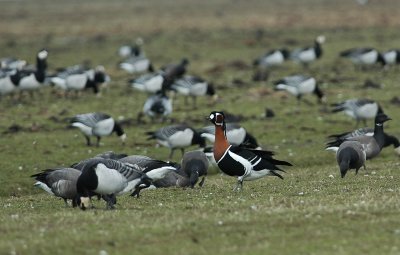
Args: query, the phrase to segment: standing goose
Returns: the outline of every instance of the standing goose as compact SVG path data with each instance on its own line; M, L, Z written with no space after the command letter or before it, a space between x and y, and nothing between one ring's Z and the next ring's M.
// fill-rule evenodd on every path
M277 90L284 90L297 97L299 103L303 95L312 93L318 97L318 102L321 103L326 101L324 94L319 87L317 83L315 78L307 76L301 75L295 75L291 76L287 76L280 80L274 82L275 88Z
M205 139L197 132L192 128L184 124L180 124L182 125L177 125L167 126L151 132L145 132L149 136L148 140L152 139L156 139L159 144L166 147L170 148L169 160L171 159L175 150L176 149L180 149L183 156L184 152L184 149L192 145L198 145L201 147L205 147Z
M374 129L372 128L360 128L353 131L347 132L346 132L339 134L330 135L329 138L333 139L330 143L336 143L337 141L344 140L351 138L365 135L368 136L373 136L374 134ZM390 135L385 132L384 133L384 143L383 147L387 147L391 145L393 145L396 154L400 156L400 143L398 139L394 136Z
M42 189L52 195L63 198L67 206L67 199L71 199L73 207L77 206L75 198L76 198L77 192L76 186L78 178L82 172L78 170L73 168L54 168L45 170L40 173L31 176L37 181L34 185Z
M225 134L226 130L224 113L214 111L210 114L209 119L215 126L214 157L221 171L228 175L238 177L238 181L235 190L240 190L243 185L243 181L249 181L261 178L265 176L276 176L282 179L284 178L277 172L280 171L285 172L276 165L281 165L292 166L289 162L277 160L272 157L273 153L269 151L255 150L229 144Z
M116 202L115 196L132 192L143 179L147 178L139 166L110 159L94 158L87 162L87 164L83 167L82 172L77 181L77 198L78 204L83 210L89 207L90 203L90 194L93 193L103 196L107 203L107 209L113 209Z
M378 155L384 146L385 142L385 137L384 132L383 125L386 121L391 120L386 114L382 113L376 115L375 122L375 126L373 136L364 135L360 136L347 138L343 139L340 139L327 143L326 150L330 150L337 151L340 145L345 141L355 141L359 142L362 146L366 154L366 159L368 160Z
M74 91L79 92L88 89L92 89L95 94L99 95L100 91L99 92L99 87L102 83L106 82L107 75L103 66L99 66L94 69L84 70L77 68L80 66L76 66L76 69L68 68L60 72L54 77L51 78L50 81L54 86L62 89L66 91Z
M293 50L290 55L290 58L296 62L298 62L306 66L312 62L320 58L321 58L322 54L323 54L322 45L325 41L325 37L321 35L316 38L314 42L314 46L310 47L300 48Z
M245 128L240 125L236 123L226 123L226 135L227 139L230 144L235 145L246 144L246 146L250 146L254 148L260 148L258 143L254 136L249 133ZM208 126L202 128L198 130L202 137L206 138L209 142L214 143L215 141L215 127L213 126Z
M42 50L38 52L36 59L36 69L34 70L21 70L17 72L18 76L18 85L17 85L21 92L22 91L28 91L32 93L34 91L39 89L41 85L45 80L46 77L47 61L48 52L46 50Z
M75 116L70 120L71 126L79 128L86 138L87 144L89 146L91 145L90 136L96 136L97 140L97 146L99 146L100 140L102 136L106 136L110 135L114 132L118 135L124 144L126 139L126 135L121 126L117 123L115 121L110 115L102 113L94 112L95 113L80 114Z
M373 65L379 63L382 65L385 65L385 60L382 55L376 49L372 48L353 48L341 52L340 55L342 57L347 58L356 65L363 66Z
M332 112L334 113L343 111L349 116L356 120L356 127L358 126L360 121L364 121L363 122L366 127L366 120L375 118L378 113L383 113L383 111L379 104L375 101L368 99L349 99L339 103L332 104L333 107Z
M339 147L336 156L337 161L342 178L344 178L346 174L349 169L355 169L357 175L359 169L363 166L365 169L366 153L363 147L360 142L354 141L344 141Z
M149 116L154 123L155 118L156 119L160 117L162 121L165 121L166 117L170 115L172 113L173 109L172 105L172 101L166 94L165 90L163 88L162 90L158 92L154 95L149 96L146 100L144 104L142 112L138 114L138 122L140 122L143 115Z
M193 108L196 108L196 98L199 96L208 96L213 97L214 103L218 97L215 92L215 89L212 83L207 82L200 77L192 76L185 76L179 79L178 79L171 85L171 89L176 91L176 92L185 96L185 103L187 106L187 97L191 97L193 101Z
M257 58L253 61L253 65L256 66L263 68L267 68L272 66L276 66L280 65L284 63L284 61L288 59L290 54L288 50L286 49L275 49L269 51L265 54Z

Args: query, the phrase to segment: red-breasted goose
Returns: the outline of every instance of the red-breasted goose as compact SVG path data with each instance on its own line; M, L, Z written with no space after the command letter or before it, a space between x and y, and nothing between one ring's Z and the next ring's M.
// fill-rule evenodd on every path
M280 171L285 172L277 166L280 165L292 166L289 162L277 160L272 157L273 153L269 151L256 150L232 145L229 143L225 135L226 129L224 113L222 112L212 111L208 119L215 125L214 157L221 171L228 175L238 177L238 182L235 190L241 190L244 181L249 181L261 178L265 176L276 176L282 179L284 178L277 172Z

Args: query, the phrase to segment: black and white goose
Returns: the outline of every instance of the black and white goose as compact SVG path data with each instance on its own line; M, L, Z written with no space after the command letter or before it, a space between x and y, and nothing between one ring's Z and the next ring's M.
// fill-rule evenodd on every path
M253 61L253 65L259 67L264 68L268 68L268 67L281 65L288 59L290 54L289 50L285 49L275 49L269 51L263 55L257 58Z
M326 150L337 151L340 145L345 141L355 141L359 142L362 146L366 154L366 158L367 160L377 156L380 152L384 146L385 142L385 138L383 125L386 121L391 120L387 115L383 113L378 113L375 118L375 126L373 136L364 135L360 136L341 139L339 139L327 143Z
M171 159L175 150L176 149L180 149L183 156L184 152L184 149L192 145L198 145L201 147L205 147L205 139L195 130L187 125L182 124L180 125L175 125L163 127L155 131L147 132L146 133L148 136L148 140L152 139L156 139L157 142L161 145L170 148L171 151L169 157Z
M18 87L20 91L28 91L32 93L34 91L39 89L44 82L46 77L47 61L48 53L46 50L42 50L37 53L36 62L36 69L34 70L20 70L17 72L18 78L17 77L18 83Z
M70 167L76 169L80 171L82 171L83 167L94 158L98 158L109 159L118 160L122 158L127 157L128 155L123 153L119 154L112 151L105 151L107 152L100 153L91 158L85 159L71 165Z
M251 147L260 149L259 145L255 137L248 132L245 128L240 125L236 123L226 123L225 127L226 135L227 139L230 144L235 145L246 144L246 146L251 146ZM198 131L202 137L206 138L209 142L214 143L215 141L215 127L213 126L208 126L200 129Z
M49 80L54 86L67 91L74 91L79 92L88 89L92 89L94 93L99 95L100 91L99 88L101 84L105 83L108 77L103 66L99 66L94 69L87 69L89 70L82 69L78 66L74 66L63 70Z
M274 82L275 90L284 90L297 97L299 103L303 95L314 93L313 94L318 97L318 103L322 103L326 101L324 94L317 83L316 79L313 77L302 75L294 75L292 76L288 76Z
M386 65L393 65L400 64L400 50L398 49L392 49L382 53L383 58Z
M346 132L339 134L330 135L328 138L333 139L329 142L334 143L341 140L346 140L346 139L365 135L368 136L373 136L374 134L374 129L372 128L360 128L353 131L347 132ZM396 154L400 156L400 143L397 137L390 135L385 132L384 133L384 143L383 147L387 147L393 145Z
M235 189L238 190L242 189L243 181L249 181L261 178L265 176L276 176L282 179L284 178L277 172L280 171L285 172L277 166L280 165L292 166L289 162L277 160L272 157L273 153L269 151L256 150L238 146L232 145L228 142L225 134L226 130L225 123L225 117L223 112L212 111L208 119L215 125L214 157L221 171L228 175L238 177L238 182Z
M124 131L120 125L109 115L103 113L95 112L93 113L89 113L76 115L70 120L71 126L79 128L86 138L87 144L89 146L91 145L90 136L95 136L97 139L97 146L99 146L100 140L102 136L106 136L110 135L114 132L118 135L124 144L126 139L126 135Z
M143 108L142 112L138 114L138 121L140 122L143 115L149 116L154 123L154 119L159 119L160 117L163 122L173 111L172 101L166 94L165 90L161 90L155 94L148 97L145 102Z
M355 126L358 126L360 121L363 121L366 127L366 119L374 119L378 113L383 113L381 106L375 101L368 99L349 99L339 103L332 104L333 109L332 110L333 113L339 112L343 112L349 116L357 121Z
M342 57L347 58L356 65L363 66L373 65L378 63L382 65L385 65L385 60L382 55L382 54L377 51L376 49L372 48L353 48L341 52L340 55Z
M115 196L133 192L139 183L146 177L139 166L110 159L93 158L83 167L82 172L77 181L77 200L78 206L82 209L90 208L90 195L93 193L100 195L107 201L107 209L113 209L116 202L116 198Z
M53 169L48 169L36 174L31 176L37 181L34 185L42 189L48 193L57 197L60 197L64 199L66 206L68 204L67 200L71 198L73 207L77 206L76 200L77 192L76 186L78 178L82 172L78 170L73 168L51 168Z
M123 45L118 49L118 53L120 57L124 58L133 57L140 57L145 56L145 54L141 47L143 44L143 39L141 38L137 38L134 45Z
M342 178L344 178L348 170L355 169L357 175L359 169L363 166L365 170L366 153L361 143L357 141L345 141L340 145L336 154L336 158Z
M131 87L137 90L149 93L156 93L156 92L161 90L163 85L164 79L164 77L163 72L156 72L154 73L144 74L138 78L129 80L128 82Z
M154 70L150 60L146 57L131 57L119 63L119 67L123 70L131 74L136 73L149 72L153 72Z
M191 97L193 101L193 107L196 108L196 98L200 96L210 96L214 102L219 98L215 92L213 84L206 81L199 77L187 75L179 79L175 80L173 84L171 85L171 89L184 96L185 96L185 103L187 106L187 97Z
M167 174L177 172L177 164L175 163L167 162L160 160L153 159L146 156L136 155L131 155L133 156L128 156L118 160L125 163L135 164L139 166L146 175L147 178L143 179L141 183L137 186L135 190L131 195L139 197L139 193L141 189L148 188L156 182L165 178Z
M296 49L291 52L290 57L293 61L298 62L306 66L310 63L322 57L323 52L322 45L325 41L325 37L321 35L316 38L314 42L314 45L310 47L300 48Z

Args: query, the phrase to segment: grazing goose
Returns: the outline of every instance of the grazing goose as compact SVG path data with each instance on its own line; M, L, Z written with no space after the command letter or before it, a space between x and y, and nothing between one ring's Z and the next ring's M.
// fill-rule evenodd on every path
M392 65L399 64L400 62L400 50L398 49L392 49L387 51L383 53L382 54L383 58L386 65Z
M293 50L290 55L290 58L296 62L298 62L306 66L310 63L320 58L323 54L322 45L325 41L325 37L321 35L316 38L314 42L314 46L310 47L300 48Z
M20 70L17 72L18 78L18 85L17 85L20 91L28 91L32 93L34 91L40 88L40 85L44 82L46 77L47 61L48 52L46 50L42 50L38 52L36 60L36 69L34 70Z
M177 171L177 164L175 163L167 162L160 160L153 159L146 156L136 155L131 155L133 156L128 156L118 160L125 163L135 164L139 166L146 175L147 178L141 182L135 190L130 196L135 196L139 197L139 193L141 189L147 188L156 182L165 178L167 174L172 173Z
M254 148L260 148L257 141L254 136L247 132L245 128L236 123L226 123L226 136L230 144L235 145L246 144L246 146L250 146ZM202 137L206 138L209 142L214 143L215 141L215 127L213 126L208 126L200 129L198 131Z
M173 109L172 105L172 101L166 94L165 90L161 90L154 95L149 96L146 100L144 104L142 112L138 114L138 122L141 122L143 115L149 116L154 123L155 118L156 119L160 117L162 121L165 121L166 117L170 115L172 113Z
M360 121L364 121L363 122L366 127L366 120L375 118L378 113L383 113L383 111L379 104L375 101L368 99L349 99L339 103L332 104L333 107L332 112L334 113L343 111L349 116L356 120L356 127L358 127Z
M116 160L97 158L93 158L86 163L82 170L82 172L77 181L77 202L79 207L84 210L90 206L90 194L93 193L100 195L107 201L107 209L113 209L116 202L116 195L120 195L132 192L141 181L146 178L140 167L136 165L121 162Z
M175 81L171 86L171 89L176 91L176 92L185 96L185 103L187 106L187 96L190 96L193 100L193 108L196 108L196 98L199 96L212 96L214 103L218 98L218 97L215 92L215 89L212 83L207 82L201 78L200 77L192 76L185 76L181 78L176 80Z
M356 65L364 66L369 65L373 65L379 63L383 65L385 65L385 61L382 55L376 49L372 48L353 48L341 52L340 55L342 57L347 58Z
M214 157L221 171L228 175L238 177L238 182L235 190L240 190L243 185L243 181L251 181L266 176L276 176L282 179L284 178L277 172L280 171L285 172L276 165L281 165L292 166L289 162L277 160L272 157L273 153L269 151L255 150L229 144L225 134L226 130L225 117L223 112L212 111L208 119L215 125Z
M155 73L145 74L136 79L132 79L128 81L129 85L133 88L137 90L149 93L155 93L161 90L164 80L163 72L157 72Z
M342 139L338 139L327 143L326 150L337 151L340 145L345 141L355 141L359 142L362 146L366 154L366 159L368 160L378 155L384 146L385 142L385 138L383 126L384 122L391 120L386 114L382 113L376 115L375 122L375 126L373 136L363 135L355 137L346 138Z
M150 60L146 57L142 56L138 57L134 56L136 57L131 57L119 63L119 67L123 70L131 74L134 73L139 73L148 71L149 72L153 72L154 70Z
M303 95L312 93L318 97L318 102L321 103L326 101L324 94L319 87L317 83L315 78L307 76L301 75L295 75L291 76L287 76L280 80L274 82L275 88L277 90L284 90L297 97L299 103Z
M180 124L182 125L177 125L167 126L159 129L155 131L147 132L145 133L149 136L148 140L152 139L156 139L159 144L166 147L170 148L171 152L170 151L169 159L171 159L173 155L174 149L181 149L182 155L184 154L184 149L192 145L198 145L204 148L205 146L205 139L197 132L192 128L184 124Z
M71 126L79 128L86 138L87 144L89 146L91 145L90 136L96 136L97 140L97 146L99 146L100 140L102 136L106 136L110 135L114 132L118 135L124 144L126 139L126 135L123 130L120 124L116 123L114 119L110 115L102 113L94 112L95 113L80 114L75 116L70 120Z
M354 141L344 141L339 147L336 156L337 162L339 166L341 177L344 178L346 174L349 169L355 169L357 175L359 169L363 166L365 170L366 153L363 147L360 142Z
M66 91L74 91L79 92L88 89L92 89L94 93L99 95L100 91L99 92L99 87L101 84L106 82L107 78L104 67L99 66L94 69L85 70L80 68L80 66L74 66L63 70L49 80L54 86L62 89Z
M342 140L346 140L346 139L365 135L368 136L373 136L374 134L374 129L372 128L361 128L354 130L355 131L346 132L339 134L330 135L329 138L333 139L330 143ZM398 139L394 136L388 134L384 132L384 143L383 147L387 147L391 145L394 147L396 154L400 156L400 143Z
M207 158L204 152L200 151L189 151L191 152L186 152L183 156L182 160L181 167L183 171L189 178L190 187L194 189L194 187L198 181L199 177L202 177L202 180L198 183L201 188L204 184L205 178L208 172L209 163Z
M288 59L290 54L288 50L286 49L275 49L269 51L265 54L259 57L253 61L253 65L256 66L264 68L264 67L268 68L268 67L280 65L284 63L284 61Z
M81 173L79 170L72 168L55 168L51 169L48 169L36 174L30 176L37 181L34 185L42 189L52 195L63 198L67 206L67 199L72 199L72 203L73 207L77 206L75 198L77 194L76 184L79 177Z

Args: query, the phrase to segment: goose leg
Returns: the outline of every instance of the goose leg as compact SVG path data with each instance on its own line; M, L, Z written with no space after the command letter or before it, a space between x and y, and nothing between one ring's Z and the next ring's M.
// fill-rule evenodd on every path
M192 98L193 102L193 109L197 109L197 97L193 96Z
M103 195L102 197L106 202L106 209L115 209L115 206L114 206L116 203L116 198L114 194L110 194L112 195Z
M68 202L66 198L63 198L64 202L65 202L65 206L68 207L69 207Z
M91 146L90 137L85 135L86 142L87 146Z
M243 185L243 181L239 176L237 184L233 191L237 191L237 192L242 190Z
M96 146L99 147L100 143L100 141L101 137L99 136L97 136L97 141Z
M204 184L205 180L205 176L203 176L201 181L200 181L199 185L201 188Z
M175 149L173 148L172 147L169 157L169 159L172 159L173 154Z
M183 157L185 149L183 148L181 148L181 152L182 156Z

